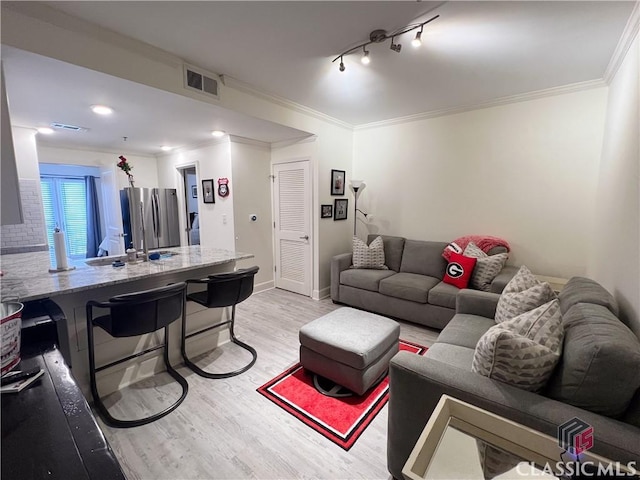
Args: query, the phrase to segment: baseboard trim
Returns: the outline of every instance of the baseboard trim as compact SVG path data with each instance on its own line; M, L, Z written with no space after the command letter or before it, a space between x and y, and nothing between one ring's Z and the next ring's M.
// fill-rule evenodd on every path
M321 300L330 296L330 287L325 287L325 288L318 290L313 290L312 295L312 299L317 300Z
M262 292L268 290L275 288L275 284L274 280L270 280L270 281L259 283L254 285L254 293Z

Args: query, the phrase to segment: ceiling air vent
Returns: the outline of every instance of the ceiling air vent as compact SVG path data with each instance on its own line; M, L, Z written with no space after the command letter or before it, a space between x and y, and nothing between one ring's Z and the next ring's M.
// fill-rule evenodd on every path
M77 133L89 131L88 130L87 128L71 125L60 123L55 123L55 122L50 124L50 127L55 129L67 131L72 132L79 132Z
M184 82L185 88L199 92L219 99L218 86L219 78L217 75L208 73L202 70L185 64L184 69Z

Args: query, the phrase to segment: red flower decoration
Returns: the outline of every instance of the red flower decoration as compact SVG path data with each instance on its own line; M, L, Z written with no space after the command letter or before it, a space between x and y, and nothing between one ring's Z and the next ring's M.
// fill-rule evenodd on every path
M118 157L120 161L116 165L129 176L131 176L130 172L132 168L132 166L128 164L127 159L123 156L122 155Z

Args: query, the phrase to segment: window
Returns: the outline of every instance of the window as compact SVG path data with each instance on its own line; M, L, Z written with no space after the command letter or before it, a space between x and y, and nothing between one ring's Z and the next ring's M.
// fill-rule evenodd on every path
M85 258L87 251L87 219L85 182L83 177L65 177L41 175L41 185L48 243L50 251L53 255L53 233L56 226L65 232L67 256L73 259Z

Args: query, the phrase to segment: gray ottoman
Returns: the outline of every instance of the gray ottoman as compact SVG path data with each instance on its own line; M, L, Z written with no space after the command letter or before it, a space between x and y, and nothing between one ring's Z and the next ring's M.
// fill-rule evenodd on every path
M381 378L387 370L390 359L399 351L400 326L396 321L374 314L346 307L334 311L303 326L299 331L300 349L300 361L304 368L333 381L359 395L363 394Z

